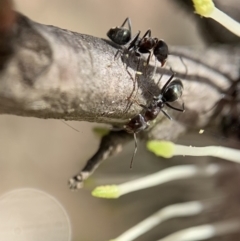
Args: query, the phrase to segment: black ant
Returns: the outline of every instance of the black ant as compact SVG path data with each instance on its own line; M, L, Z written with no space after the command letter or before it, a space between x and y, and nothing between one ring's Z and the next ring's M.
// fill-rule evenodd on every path
M161 111L167 118L171 120L172 119L163 109L165 105L172 109L176 110L177 111L184 112L185 110L184 105L183 103L182 109L171 106L169 103L173 102L179 99L182 95L183 89L183 85L180 79L176 79L172 81L175 75L175 73L173 73L163 87L159 95L157 96L153 96L152 102L151 102L149 106L141 105L139 105L145 109L145 111L143 114L139 114L131 119L124 127L124 128L128 133L132 133L134 136L135 145L135 149L131 160L130 167L131 168L132 168L133 160L137 151L137 141L136 134L140 132L141 131L146 130L149 126L149 121L152 121L157 118L157 117L160 112Z
M131 22L130 18L126 18L121 26L119 28L118 26L110 29L107 33L107 35L114 43L119 45L123 47L122 48L118 50L115 56L115 59L118 59L119 56L123 54L124 51L128 51L128 46L132 44L130 43L134 43L138 40L140 32L140 31L132 38ZM126 28L124 27L126 23L128 24L128 28Z
M161 63L161 67L163 67L167 59L169 53L168 49L168 45L162 40L160 40L156 38L151 37L151 31L150 29L146 31L146 32L141 39L139 39L140 31L136 36L129 44L128 49L129 51L133 51L137 57L141 57L142 54L149 54L147 60L146 65L148 65L150 61L152 55L154 55L159 62Z
M115 43L119 45L126 45L131 39L132 34L131 29L131 22L130 18L126 18L122 25L119 27L112 28L107 32L107 36ZM128 28L124 28L124 26L127 22L128 26Z
M132 38L131 23L130 18L126 18L122 25L119 27L112 28L107 32L107 36L115 43L122 46L123 45L125 50L134 52L137 57L141 57L143 53L144 54L148 53L149 55L147 61L147 66L149 63L152 55L154 55L156 58L161 64L161 66L164 66L168 56L168 45L162 40L157 39L159 38L155 38L151 37L151 31L150 29L146 31L142 38L138 37L140 36L140 32L139 30L136 36ZM123 27L127 22L128 24L128 28ZM118 52L122 52L122 50L119 50L116 55L117 56L118 56Z
M126 140L126 136L127 132L134 135L135 145L135 149L132 158L130 167L132 167L133 160L137 151L137 141L136 134L142 131L147 129L149 125L149 121L155 120L161 110L170 120L172 118L167 114L163 110L164 104L173 109L184 112L184 104L182 109L175 108L168 103L173 102L177 100L182 96L183 86L181 80L178 79L172 80L175 74L173 73L167 82L166 82L158 96L153 96L151 103L147 106L141 105L145 110L143 114L139 114L130 120L124 127L125 131L118 129L116 130L120 132L116 132L112 131L108 136L103 137L99 150L97 151L91 159L89 159L87 163L83 169L76 175L69 180L70 189L78 189L82 187L82 182L90 176L98 166L100 162L108 157L117 151L118 142L119 143L123 144L123 139Z

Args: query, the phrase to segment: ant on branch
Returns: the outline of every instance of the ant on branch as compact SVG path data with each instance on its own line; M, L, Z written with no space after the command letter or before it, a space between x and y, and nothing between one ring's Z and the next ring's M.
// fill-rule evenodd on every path
M169 53L168 50L168 45L162 40L157 39L159 38L155 38L151 37L151 31L150 29L146 31L142 38L138 37L140 36L140 30L132 39L131 23L130 19L126 18L122 25L120 27L116 27L112 28L107 32L107 36L115 43L119 45L123 46L122 49L117 50L116 56L117 56L124 51L131 52L133 52L136 56L140 58L143 54L148 54L147 63L146 61L146 66L148 65L153 54L157 60L161 63L161 67L163 67L167 59ZM127 22L128 24L128 28L123 27Z
M129 121L123 128L117 128L112 131L110 135L103 137L99 150L95 153L91 159L89 159L84 168L76 175L69 180L69 187L74 190L82 187L82 182L90 176L98 166L100 162L113 154L113 152L117 152L119 148L112 148L116 145L115 140L116 139L114 131L120 131L118 135L122 136L122 139L126 140L126 134L128 133L133 134L135 142L135 149L131 160L130 167L132 167L133 161L138 147L136 134L147 129L150 125L149 122L155 120L161 111L169 120L173 119L164 111L164 107L166 106L177 111L184 112L184 104L182 105L182 109L174 107L170 103L178 100L182 95L183 89L183 85L180 79L173 79L176 73L173 73L164 85L158 96L154 96L149 90L149 92L153 97L151 103L148 105L139 104L143 109L143 113L137 115L131 119ZM143 54L148 54L146 65L148 65L153 54L157 60L161 63L161 67L163 67L167 59L169 53L167 44L162 40L151 37L151 29L147 30L141 39L140 36L140 31L132 38L131 22L129 18L126 18L120 27L111 28L107 33L107 35L113 42L121 47L117 52L116 57L120 52L123 56L123 52L132 53L139 58L137 69L138 71L140 60ZM126 23L129 27L125 27ZM156 68L156 61L155 66Z
M146 32L143 36L143 37L139 39L140 31L136 36L129 44L128 51L132 51L134 52L136 56L140 58L143 54L148 54L147 63L146 61L146 66L149 65L150 60L153 54L157 60L161 63L161 67L163 67L166 62L169 53L168 50L168 46L164 41L154 37L155 38L151 37L151 31L150 29L146 31Z
M165 64L169 55L168 46L164 41L154 37L151 37L151 31L149 28L146 32L141 39L140 36L140 31L132 38L132 30L130 18L126 18L121 26L112 28L107 32L107 36L115 43L121 46L118 50L115 55L116 60L120 55L128 56L129 53L134 55L139 59L137 64L135 77L133 81L133 86L132 95L135 90L137 77L137 74L143 74L138 71L139 69L141 58L144 54L148 54L147 60L145 64L145 67L149 65L150 60L153 55L155 56L155 65L154 70L152 76L154 76L156 72L157 62L158 60L161 64L162 68ZM128 28L125 27L126 23L128 24ZM128 71L127 72L131 75ZM126 53L126 55L123 54ZM127 65L126 68L127 70Z
M161 111L168 119L172 120L172 119L163 109L165 105L172 109L176 110L177 111L183 112L185 111L184 104L183 102L182 109L174 107L168 103L174 102L179 99L182 95L183 89L183 85L180 79L173 79L175 75L175 73L173 73L165 84L161 90L160 94L157 96L153 96L152 102L147 106L143 105L139 105L144 108L145 112L143 114L139 114L132 118L124 127L124 128L128 133L132 133L134 135L135 147L133 155L131 160L130 167L131 169L132 167L134 158L137 151L137 141L136 134L140 132L141 131L146 130L149 126L149 121L151 121L155 120L160 112Z
M171 120L171 118L163 109L165 105L172 109L179 111L184 112L184 103L181 109L171 106L169 103L173 102L179 99L182 95L183 89L183 85L180 79L173 79L176 73L173 73L165 84L161 90L158 96L151 95L154 97L151 102L148 106L140 105L144 110L143 114L139 114L134 117L124 126L124 130L129 133L134 135L135 147L130 166L132 168L133 161L137 150L137 141L136 134L141 131L146 130L149 126L149 122L157 118L158 115L161 111L168 118ZM94 171L97 168L101 161L105 159L112 154L113 151L117 151L117 149L112 148L114 144L116 138L114 132L112 132L111 137L107 136L103 138L99 149L94 155L91 159L89 159L84 168L76 175L72 177L69 181L69 185L70 189L75 190L81 188L83 184L83 181L87 179ZM120 131L122 132L116 133L118 136L125 135L121 138L126 138L126 133L121 130L123 129L118 129L115 131Z

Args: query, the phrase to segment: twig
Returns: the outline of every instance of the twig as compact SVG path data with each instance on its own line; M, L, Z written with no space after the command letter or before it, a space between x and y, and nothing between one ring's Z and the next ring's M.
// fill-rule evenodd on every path
M48 26L33 22L20 14L16 13L16 21L12 38L12 44L13 52L10 59L5 63L5 67L0 73L1 77L0 82L0 113L43 118L61 118L67 120L81 120L119 125L125 124L127 120L140 112L142 107L132 104L130 109L125 111L129 103L127 99L131 94L133 87L133 79L137 60L133 57L128 60L128 72L120 59L114 60L116 48L110 45L108 41L58 28L53 26ZM184 62L187 66L189 75L192 79L185 78L182 64L177 56L169 56L169 62L174 70L183 80L185 89L183 98L187 110L185 114L180 118L173 113L173 117L180 122L193 125L201 125L208 122L208 115L198 118L201 113L213 105L222 96L219 90L228 88L232 80L228 79L225 74L229 74L233 79L238 77L238 64L239 48L229 50L222 47L203 51L201 50L185 48L180 49L184 54ZM148 89L155 93L159 93L159 87L149 78L154 66L149 66L145 74L139 77L141 91L138 91L137 97L141 103L150 101L151 97L146 90ZM158 68L156 79L163 73L166 78L162 78L161 85L165 82L170 72ZM211 68L220 70L212 72ZM200 64L204 61L207 67Z

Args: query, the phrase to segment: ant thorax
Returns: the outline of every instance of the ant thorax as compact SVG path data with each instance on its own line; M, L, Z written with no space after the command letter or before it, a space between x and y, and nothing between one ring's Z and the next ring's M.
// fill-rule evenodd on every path
M163 98L164 97L160 97L157 101L157 105L161 110L163 108L166 102Z
M156 119L161 110L161 107L159 107L157 102L156 101L152 101L152 102L146 109L145 115L144 115L146 123L147 122L151 121L155 119Z
M129 133L137 133L144 130L148 127L148 123L145 120L143 115L139 114L138 115L131 119L124 127L125 130Z
M166 103L166 101L163 94L159 94L158 96L154 96L153 99L152 104L153 102L155 106L156 105L158 108L162 109L163 108L165 103Z

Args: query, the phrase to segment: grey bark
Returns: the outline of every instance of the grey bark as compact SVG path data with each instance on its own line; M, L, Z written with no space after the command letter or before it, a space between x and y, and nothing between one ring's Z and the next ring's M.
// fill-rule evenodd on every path
M148 103L152 98L148 90L158 95L161 87L172 73L168 68L158 68L157 72L152 80L153 65L145 67L142 60L139 71L143 73L139 77L134 91L134 83L137 64L138 60L133 56L114 59L117 48L109 41L95 37L73 32L52 26L45 25L34 22L22 15L17 13L16 20L9 43L11 43L11 51L0 72L0 113L41 118L56 118L70 120L88 121L116 125L122 125L142 110L134 99L143 104ZM184 85L183 101L186 107L186 112L182 114L175 111L168 111L176 121L170 122L161 116L161 125L156 127L153 133L149 132L149 136L170 139L187 128L192 127L204 126L208 123L211 112L207 111L221 98L222 92L228 88L234 80L239 77L239 47L216 47L206 49L171 47L168 64L176 73L176 77L181 78ZM172 128L178 128L171 138L168 131ZM187 72L180 59L177 55L182 56L184 62L187 67ZM158 79L162 76L159 86L157 85Z

